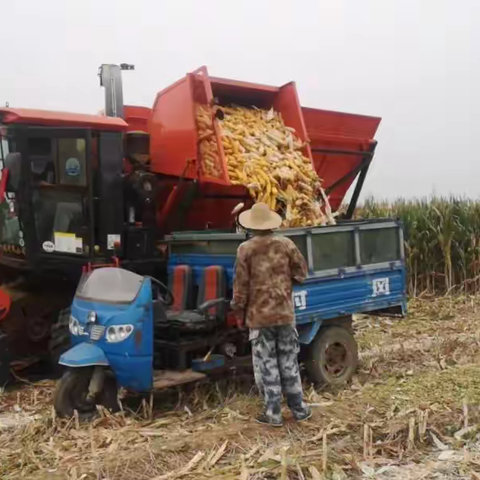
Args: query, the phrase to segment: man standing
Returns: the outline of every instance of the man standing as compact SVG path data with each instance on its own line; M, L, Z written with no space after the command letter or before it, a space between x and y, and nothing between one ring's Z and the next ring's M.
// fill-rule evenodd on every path
M307 276L307 267L304 258L293 242L288 238L273 234L273 230L280 228L282 218L263 203L257 203L251 209L240 214L239 219L240 225L253 233L254 237L238 247L236 269L233 290L232 310L239 321L245 321L249 328L255 378L258 388L264 397L265 407L264 413L255 418L258 422L278 426L282 426L281 405L282 390L286 397L288 405L297 421L305 420L311 417L311 411L304 401L297 357L299 349L298 333L295 327L295 318L292 296L293 282L302 283Z

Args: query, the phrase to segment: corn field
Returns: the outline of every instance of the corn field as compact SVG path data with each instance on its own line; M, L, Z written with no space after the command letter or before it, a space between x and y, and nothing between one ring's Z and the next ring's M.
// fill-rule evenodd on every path
M389 217L398 218L404 222L406 259L409 277L408 285L410 295L415 296L423 294L441 294L457 292L475 294L480 291L480 200L474 200L458 198L431 197L411 200L399 199L392 202L378 201L372 198L367 199L357 213L357 218L376 218Z

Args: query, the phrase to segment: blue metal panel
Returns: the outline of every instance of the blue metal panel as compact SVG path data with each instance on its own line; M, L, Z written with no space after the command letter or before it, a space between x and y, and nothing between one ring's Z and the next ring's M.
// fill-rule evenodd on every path
M370 312L395 306L406 308L405 299L404 269L401 267L393 270L367 271L360 271L356 274L351 274L342 278L328 278L308 279L305 283L294 288L297 324L301 324L323 319L328 319L358 313Z
M78 344L60 356L59 364L69 367L82 367L99 365L100 366L108 366L109 363L102 349L95 345L83 342Z
M297 324L300 325L357 313L366 313L391 307L399 307L406 313L406 278L404 265L401 261L396 267L386 265L376 268L370 268L359 266L356 270L323 277L310 276L303 284L294 287ZM171 255L169 259L169 273L174 265L187 264L192 267L197 283L204 267L211 265L222 265L226 270L230 288L233 280L235 257L230 255L213 255L184 254L180 255Z
M146 278L134 302L130 304L112 304L95 301L87 301L79 298L75 298L72 305L72 314L80 323L86 334L80 336L75 340L93 345L103 351L115 375L120 386L137 391L147 391L152 388L153 380L153 312L151 280ZM117 343L108 343L105 336L108 327L115 325L125 325L128 324L133 325L134 331L124 340ZM96 325L105 327L105 333L96 341L90 338L91 326L86 324L87 314L94 310L97 315Z

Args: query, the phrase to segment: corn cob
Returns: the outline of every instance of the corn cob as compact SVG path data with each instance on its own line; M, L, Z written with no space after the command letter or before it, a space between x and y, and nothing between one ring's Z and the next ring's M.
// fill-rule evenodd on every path
M213 121L217 122L224 154L226 159L228 175L232 184L245 186L254 200L265 202L274 210L281 214L283 219L282 226L290 228L331 224L335 223L327 197L321 186L321 181L312 166L310 159L303 154L302 150L305 146L300 139L296 137L294 129L285 125L280 114L272 109L268 110L235 106L220 107L223 113L223 119L214 119L213 109L203 106L197 106L197 122L199 133L199 150L202 157L203 173L218 178L223 174L215 135Z
M207 176L212 176L220 179L222 171L218 150L217 141L214 132L214 127L211 113L208 109L198 108L196 114L196 118L199 135L199 150L202 160L201 165L202 173Z

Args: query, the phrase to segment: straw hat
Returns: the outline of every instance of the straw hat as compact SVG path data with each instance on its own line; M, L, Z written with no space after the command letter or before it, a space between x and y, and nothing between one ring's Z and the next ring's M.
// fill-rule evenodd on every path
M271 230L279 228L282 222L282 218L278 214L274 212L264 203L255 203L251 209L241 213L238 220L241 226L247 229L254 230Z

